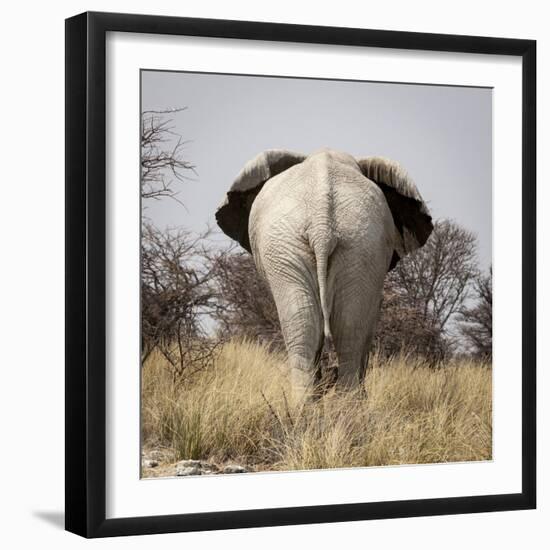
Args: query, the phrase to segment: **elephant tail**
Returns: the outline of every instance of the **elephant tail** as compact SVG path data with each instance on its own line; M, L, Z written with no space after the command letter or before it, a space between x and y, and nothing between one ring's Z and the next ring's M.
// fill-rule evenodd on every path
M329 321L330 319L331 310L327 294L328 294L327 284L328 262L330 255L334 249L335 243L330 239L313 247L316 260L318 285L320 302L323 319L323 328L325 341L325 345L329 351L333 348L333 340Z

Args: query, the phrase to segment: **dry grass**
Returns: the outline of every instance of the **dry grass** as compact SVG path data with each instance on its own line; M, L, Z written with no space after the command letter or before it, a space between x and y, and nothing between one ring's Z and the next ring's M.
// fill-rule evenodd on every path
M233 460L260 470L294 470L400 464L484 460L490 459L492 446L491 413L491 368L487 365L467 362L434 370L415 358L401 357L383 362L374 356L366 379L367 399L357 394L330 393L319 401L300 410L292 410L286 399L290 391L284 356L270 352L260 345L250 342L230 342L223 347L212 367L179 384L175 384L161 356L152 354L143 368L142 405L142 430L144 446L170 448L175 459L194 458L217 462Z

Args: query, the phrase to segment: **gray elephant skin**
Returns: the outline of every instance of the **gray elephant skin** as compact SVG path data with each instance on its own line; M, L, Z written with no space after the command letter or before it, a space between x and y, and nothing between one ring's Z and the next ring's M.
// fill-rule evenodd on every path
M379 314L385 275L402 257L423 245L433 229L431 216L415 184L398 163L381 157L355 158L346 153L324 149L308 156L283 150L267 150L248 162L240 172L216 213L217 223L224 232L252 254L258 271L266 280L274 298L288 355L294 398L299 401L311 396L320 376L319 361L324 345L335 352L338 362L337 385L346 388L361 387Z

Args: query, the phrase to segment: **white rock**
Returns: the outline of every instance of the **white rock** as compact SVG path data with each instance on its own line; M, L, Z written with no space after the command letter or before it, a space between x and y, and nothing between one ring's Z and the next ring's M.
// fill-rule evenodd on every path
M158 466L158 460L146 459L142 461L142 463L143 467L148 468L153 468Z
M201 471L199 467L195 465L196 466L184 467L177 465L176 470L176 475L178 476L182 476L201 475Z
M223 472L225 474L243 473L247 473L249 471L244 467L239 465L233 464L229 464L224 467Z

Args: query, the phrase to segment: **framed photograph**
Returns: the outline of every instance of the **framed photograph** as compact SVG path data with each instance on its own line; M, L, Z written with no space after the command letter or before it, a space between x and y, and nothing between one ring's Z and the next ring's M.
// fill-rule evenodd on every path
M536 507L535 386L536 43L529 40L86 12L66 20L66 529L85 537L97 537L527 509Z

